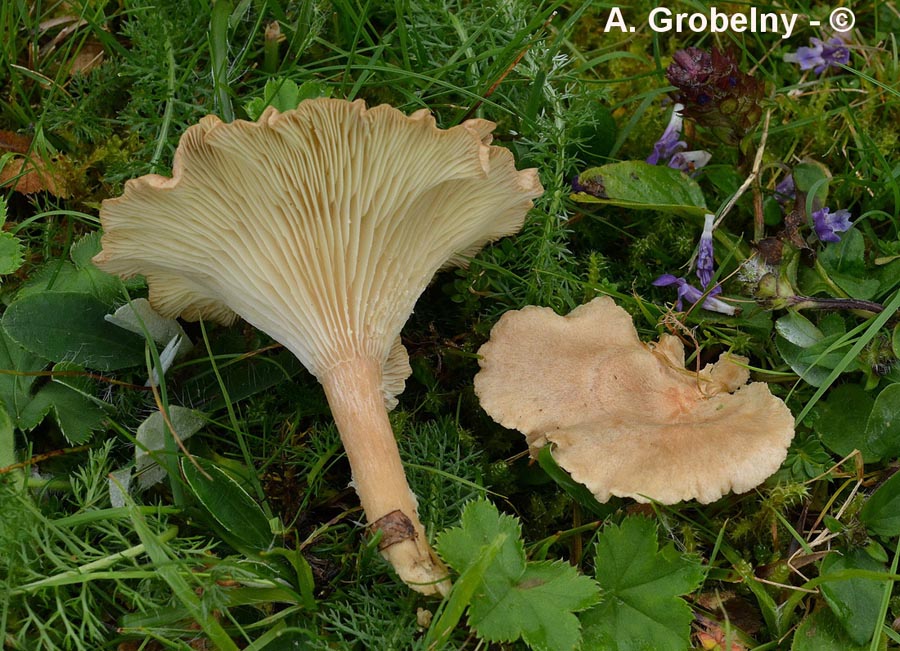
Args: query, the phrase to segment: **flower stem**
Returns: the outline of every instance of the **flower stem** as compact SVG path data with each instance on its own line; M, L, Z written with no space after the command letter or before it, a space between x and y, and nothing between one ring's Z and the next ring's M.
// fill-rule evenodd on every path
M871 301L849 298L821 298L801 296L793 296L788 301L790 306L799 309L828 310L857 310L873 314L881 313L884 309L883 305Z

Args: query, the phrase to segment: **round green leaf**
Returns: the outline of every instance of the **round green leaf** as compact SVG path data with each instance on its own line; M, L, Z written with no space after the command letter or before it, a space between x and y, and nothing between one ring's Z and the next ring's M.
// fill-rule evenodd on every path
M792 171L792 174L797 190L805 194L815 191L815 198L819 206L826 205L829 184L831 179L831 174L827 167L821 163L809 160L795 166Z
M825 446L834 453L843 457L849 454L855 449L859 449L863 454L864 461L871 462L878 460L867 445L866 426L874 401L869 393L857 384L846 384L838 386L831 390L828 400L819 404L815 411L814 428Z
M878 619L881 601L884 590L884 583L869 578L853 577L821 583L820 589L826 602L846 633L854 643L861 645L869 641L880 625ZM854 549L841 553L832 553L823 560L820 567L820 579L828 579L832 574L837 575L848 571L859 570L871 572L884 572L886 567L873 559L863 549Z
M45 292L24 297L14 302L3 315L2 324L8 335L28 351L54 362L70 362L101 371L109 371L144 364L144 342L141 338L105 321L107 305L90 294L59 292Z
M866 651L870 648L868 644L858 645L852 642L830 609L824 608L816 611L804 619L797 628L792 642L791 651Z
M865 445L872 455L881 459L894 457L900 454L900 402L900 384L890 384L876 398L867 422Z
M860 511L860 520L874 533L881 536L890 537L900 536L900 472L896 473L876 490L869 498Z

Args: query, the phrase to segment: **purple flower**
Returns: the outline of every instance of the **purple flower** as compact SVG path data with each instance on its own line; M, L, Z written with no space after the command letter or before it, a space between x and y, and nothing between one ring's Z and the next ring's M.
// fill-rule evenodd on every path
M704 290L708 287L714 272L713 230L715 215L706 213L704 227L700 240L696 266L696 274Z
M676 153L668 163L668 167L680 170L689 174L693 173L706 165L713 155L705 150L695 150Z
M667 80L678 89L673 94L674 99L684 105L682 115L713 131L717 136L726 142L736 145L757 124L762 114L762 109L759 103L764 93L764 83L741 71L735 53L730 51L724 52L714 47L710 53L693 46L675 52L666 72Z
M813 69L815 74L820 74L830 67L836 67L840 64L849 64L849 49L840 37L835 36L824 42L820 39L814 37L810 38L811 47L799 47L797 52L784 55L784 61L792 63L796 63L800 65L801 70Z
M850 215L849 211L842 209L836 211L832 213L828 207L812 212L813 223L816 233L820 241L833 243L841 241L837 233L846 231L851 228Z
M681 112L683 105L675 103L669 123L661 136L654 145L653 151L646 160L647 164L656 165L662 161L668 161L676 154L686 148L687 144L679 139L681 134L683 123Z
M671 274L664 274L652 282L653 285L662 287L676 285L678 290L677 296L676 309L683 310L683 303L686 299L690 304L696 304L703 298L702 306L708 310L718 312L729 315L733 315L737 312L734 307L714 297L711 293L719 293L720 288L716 288L703 299L704 292L692 286L683 278L676 277Z
M796 189L794 180L792 174L788 174L775 187L775 198L782 206L795 199L796 195Z

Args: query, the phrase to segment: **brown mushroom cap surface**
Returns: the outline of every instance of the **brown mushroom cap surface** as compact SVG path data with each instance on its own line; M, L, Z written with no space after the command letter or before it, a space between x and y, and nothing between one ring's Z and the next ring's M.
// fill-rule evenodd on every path
M475 377L475 389L483 408L501 425L524 432L532 452L551 442L553 458L578 481L586 485L602 503L614 495L667 504L693 499L707 504L732 491L740 493L757 486L780 467L794 434L793 417L784 402L771 394L766 383L746 383L749 378L744 359L727 354L698 373L684 369L684 349L679 339L665 334L657 345L641 343L629 314L606 296L582 305L563 318L548 308L530 307L504 314L492 330L490 340L479 349L481 370Z
M151 305L162 315L231 323L238 315L287 347L323 384L353 471L353 482L372 528L384 531L388 522L408 535L382 539L382 551L406 582L423 592L447 591L446 571L428 546L384 407L393 407L410 369L399 335L420 294L440 267L462 264L488 242L518 231L534 198L543 192L535 169L518 171L508 149L489 145L494 124L477 118L443 131L425 109L408 115L385 104L368 110L363 101L307 100L291 111L266 110L256 122L237 121L227 125L211 115L185 131L175 155L172 178L152 174L126 182L123 196L104 201L100 213L103 229L102 252L93 259L100 268L127 278L139 274L147 278Z

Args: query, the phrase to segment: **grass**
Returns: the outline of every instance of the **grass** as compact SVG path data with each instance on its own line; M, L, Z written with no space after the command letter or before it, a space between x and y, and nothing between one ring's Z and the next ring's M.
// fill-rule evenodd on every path
M147 173L168 174L179 135L206 113L240 120L268 82L288 80L334 97L391 103L406 112L428 107L444 129L474 116L494 120L498 142L514 151L519 168L538 167L545 190L520 233L488 247L465 269L443 272L424 293L402 335L414 370L392 420L429 536L457 525L465 504L482 495L519 519L531 560L564 559L593 577L595 544L607 525L638 512L656 520L662 542L703 563L706 581L686 599L697 619L682 648L701 648L700 634L721 635L753 649L877 649L900 645L891 623L899 616L897 536L874 532L860 510L897 467L900 433L895 431L900 270L899 77L897 34L900 10L893 1L858 7L849 63L817 76L781 58L822 33L806 26L787 42L774 35L653 34L643 20L653 4L641 2L625 11L637 31L603 33L607 9L587 3L333 0L326 2L127 0L118 4L81 0L67 3L5 2L0 10L0 156L12 134L26 138L26 150L66 192L21 194L9 178L0 189L8 205L4 234L20 246L24 261L3 278L0 295L4 308L30 294L65 292L102 297L112 309L126 294L85 263L101 200L120 195L125 180ZM392 577L365 530L345 459L320 385L288 354L252 327L184 324L195 350L173 366L155 395L143 387L149 368L103 368L61 386L63 369L29 353L4 334L0 348L0 510L0 639L5 649L421 649L438 602L418 597ZM563 314L601 294L612 296L631 313L645 340L671 329L686 336L690 363L731 350L749 357L755 379L767 381L797 417L797 435L782 469L760 488L711 503L648 507L617 499L606 505L585 505L569 485L527 458L523 436L497 425L481 410L472 388L479 348L502 313L529 305L548 306ZM740 146L726 145L689 120L690 146L714 154L696 179L712 212L725 206L749 174L766 131L758 182L739 198L717 231L717 277L745 309L737 318L703 310L673 311L674 292L650 284L663 272L687 276L702 224L673 214L576 203L569 184L579 172L611 161L645 159L669 120L667 66L677 48L731 46L742 68L766 84L761 107L771 115L767 130L758 122ZM752 250L755 228L771 239L785 226L773 188L800 161L816 161L830 208L850 210L855 228L838 243L825 246L801 226L808 250L789 243L774 270L796 295L874 301L886 308L879 316L857 310L794 310L739 278L739 264ZM235 479L226 500L250 500L276 536L275 553L254 544L255 530L173 480L138 490L115 484L110 473L132 466L141 424L162 405L194 409L204 426L184 444L194 456L212 460ZM450 636L447 649L516 649L526 644L482 641L463 619ZM853 557L864 549L869 561L819 576L824 551ZM28 423L24 407L50 386L55 397ZM102 422L76 441L69 433L91 412ZM805 2L792 10L827 21L829 6ZM181 454L172 440L160 460L172 470ZM878 616L864 640L859 632L870 611ZM125 287L131 297L146 295L140 280ZM147 366L158 366L162 343Z

